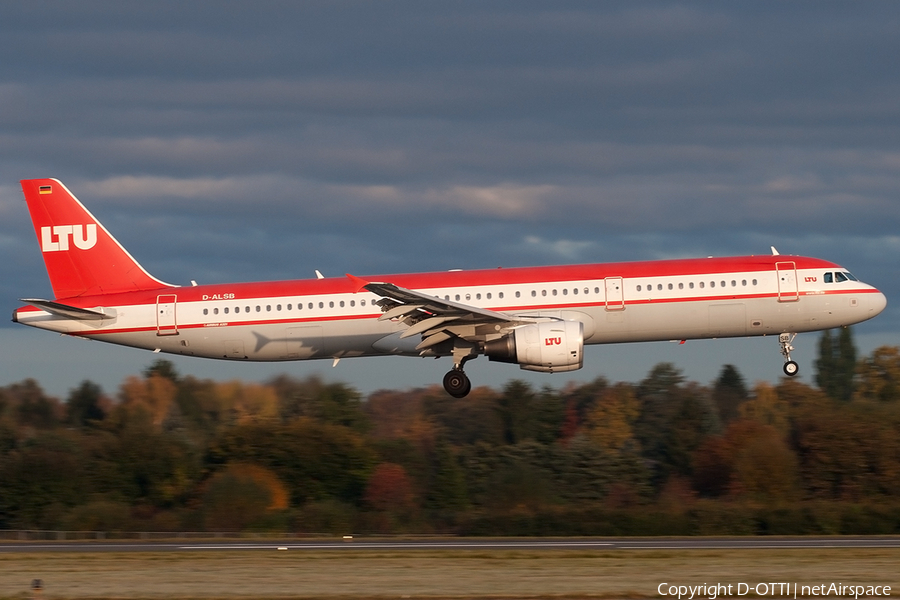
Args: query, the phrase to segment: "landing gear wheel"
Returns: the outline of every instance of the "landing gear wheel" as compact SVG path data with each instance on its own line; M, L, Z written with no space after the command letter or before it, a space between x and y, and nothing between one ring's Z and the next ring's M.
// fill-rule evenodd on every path
M798 364L794 361L791 360L784 363L783 370L786 375L791 377L795 376L798 372L799 368Z
M465 373L459 369L452 369L443 377L443 385L448 394L456 398L463 398L471 391L471 382Z
M791 359L791 351L795 349L791 344L797 333L784 332L779 335L779 341L781 352L785 361L783 367L784 374L792 378L799 372L799 365Z

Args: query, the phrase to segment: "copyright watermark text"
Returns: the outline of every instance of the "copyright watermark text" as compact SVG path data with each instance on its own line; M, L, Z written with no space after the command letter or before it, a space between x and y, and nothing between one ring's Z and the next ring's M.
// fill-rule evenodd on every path
M683 585L664 582L659 584L657 591L660 596L668 596L681 600L692 600L698 598L704 598L708 600L716 600L717 598L734 596L738 597L752 595L759 597L777 597L804 598L826 596L845 597L857 599L861 597L891 596L891 587L883 585L867 585L835 583L824 583L808 585L789 582L774 582L721 584Z

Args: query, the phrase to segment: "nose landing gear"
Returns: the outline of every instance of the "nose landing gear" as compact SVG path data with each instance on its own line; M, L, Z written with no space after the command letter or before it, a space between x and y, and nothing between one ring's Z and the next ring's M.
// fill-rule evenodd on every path
M799 367L797 363L791 359L790 352L795 349L791 344L797 333L781 333L779 336L779 343L781 347L781 353L783 356L785 361L783 368L785 375L792 377L796 375L799 371Z

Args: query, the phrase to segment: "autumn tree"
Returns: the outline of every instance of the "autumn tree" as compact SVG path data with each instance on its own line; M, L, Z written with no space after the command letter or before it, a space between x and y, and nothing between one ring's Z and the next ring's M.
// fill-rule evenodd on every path
M757 421L739 420L732 422L721 436L708 437L697 450L693 477L696 489L704 495L742 497L769 502L787 501L796 498L799 492L798 467L796 457L786 442L782 433L770 426Z
M492 445L500 445L505 443L509 424L504 422L501 412L498 408L499 402L497 391L484 387L474 388L465 398L453 398L435 387L424 398L425 412L438 428L438 435L452 445L469 445L483 442Z
M364 495L364 501L372 509L398 515L411 513L416 507L416 496L411 480L403 467L393 463L380 463L374 469L367 483Z
M234 380L215 384L214 393L220 404L228 408L232 416L231 421L238 423L249 421L266 420L275 420L279 417L278 398L274 390L270 386Z
M144 504L160 507L171 507L183 502L194 486L201 473L200 452L177 433L164 431L154 424L149 413L142 409L116 413L103 423L103 430L95 432L85 439L86 459L89 466L88 477L94 490L134 504Z
M89 490L85 458L79 444L78 435L63 431L47 431L21 441L13 448L0 457L0 523L7 527L26 529L54 529L67 509L78 504Z
M739 414L740 418L771 426L787 437L790 429L790 406L780 398L776 389L770 383L760 382L754 388L752 398L741 404L739 408Z
M251 527L263 527L273 523L271 517L289 507L289 492L273 471L255 464L245 463L231 463L213 475L204 485L201 508L205 526L208 530L221 531L238 531Z
M634 431L645 457L654 463L656 474L656 482L659 486L673 473L690 476L694 452L708 434L716 430L718 423L717 415L705 391L696 385L686 384L680 372L671 363L662 363L655 366L644 380L637 387L636 394L640 408L639 415L634 424Z
M822 333L819 344L819 355L815 362L816 372L816 385L830 397L842 401L848 401L852 398L854 387L854 380L856 369L856 351L852 338L852 333L849 327L840 328L837 338L832 335L831 330L827 330Z
M71 425L82 427L101 421L106 417L106 411L103 406L105 400L100 386L85 379L79 387L71 391L66 404L66 422Z
M208 458L214 464L224 464L230 462L251 462L272 469L289 489L293 505L330 498L353 503L360 502L376 457L360 434L346 427L323 423L305 417L284 424L261 421L250 421L239 424L223 432L208 450Z
M0 389L0 402L18 425L32 427L38 429L51 429L59 423L63 411L57 399L47 396L36 381L29 378L19 383L15 383Z
M873 351L871 355L861 360L858 367L859 373L859 381L854 394L854 401L894 402L900 399L900 348L893 346L882 346Z
M738 418L740 407L748 398L748 392L743 378L734 365L728 364L723 367L712 391L712 399L717 408L720 421L724 425Z
M319 376L311 376L301 380L284 375L273 378L267 385L274 390L277 397L281 419L286 422L299 417L312 418L322 422L346 427L362 433L368 430L369 424L364 411L362 397L359 392L343 383L325 383Z
M621 451L627 444L631 443L637 445L637 441L634 437L633 426L639 415L639 403L632 385L624 383L618 383L612 386L604 386L585 417L586 436L599 446L613 452Z
M514 444L529 439L536 439L544 443L548 443L558 439L564 416L564 406L560 398L550 390L546 388L537 394L530 385L520 380L513 380L506 385L497 400L497 411L503 427L503 441L508 444Z
M808 492L815 497L824 499L860 501L865 498L880 497L893 497L900 492L900 442L896 433L900 428L900 414L894 404L845 404L832 401L828 404L819 404L797 412L793 418L794 442L800 461L801 476Z
M177 389L176 384L169 378L153 373L149 377L141 378L134 376L129 376L122 384L120 388L120 405L113 410L118 418L126 418L123 413L144 411L152 424L156 427L162 427L163 422L169 415L175 400Z

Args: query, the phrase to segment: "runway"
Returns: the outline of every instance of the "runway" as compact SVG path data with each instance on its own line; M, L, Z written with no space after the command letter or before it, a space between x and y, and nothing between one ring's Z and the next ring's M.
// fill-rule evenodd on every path
M404 539L391 540L363 538L306 541L290 540L270 540L249 542L245 540L222 540L198 542L114 541L70 541L0 542L0 553L43 552L75 553L80 552L198 552L221 551L286 551L299 552L322 551L342 551L491 550L587 550L610 551L647 550L757 549L761 550L784 549L900 548L900 536L818 536L814 537L741 537L651 538L495 539Z

